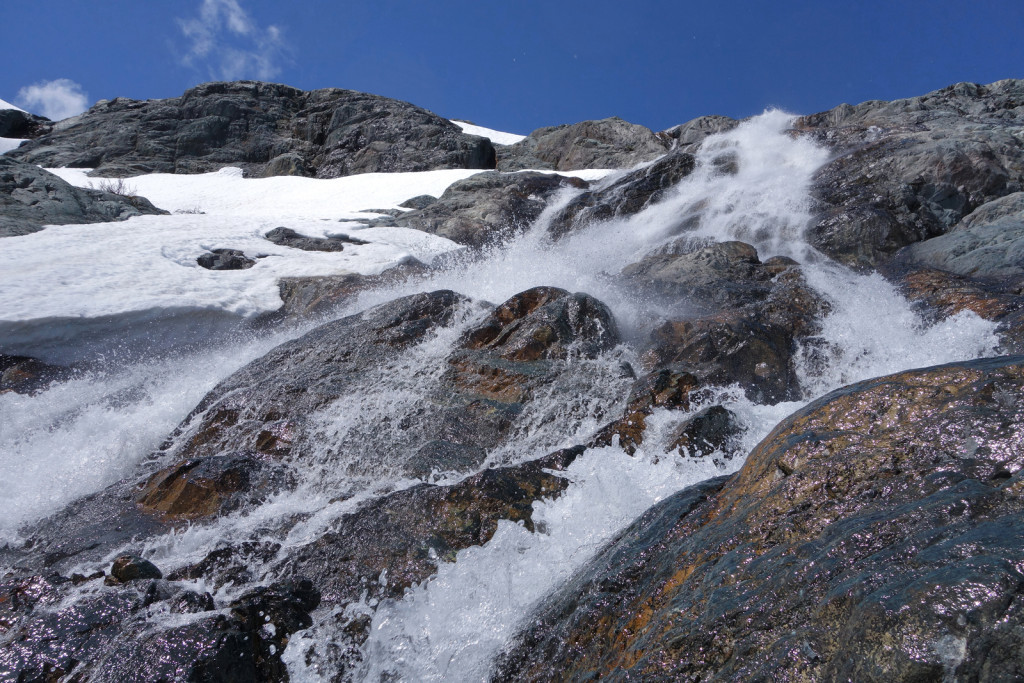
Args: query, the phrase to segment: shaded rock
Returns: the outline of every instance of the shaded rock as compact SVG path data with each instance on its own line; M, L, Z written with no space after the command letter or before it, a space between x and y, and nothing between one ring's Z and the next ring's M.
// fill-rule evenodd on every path
M866 381L833 392L791 415L755 448L738 474L688 488L650 509L542 606L497 665L494 680L548 680L554 670L563 678L623 677L666 680L912 680L1014 678L1024 675L1020 657L1024 619L1017 600L1024 583L1019 564L1024 548L1024 503L1018 491L1023 481L1024 356L955 363Z
M393 225L418 229L445 237L461 244L477 246L499 242L527 229L539 216L552 196L563 188L572 187L579 188L587 186L584 181L552 174L530 173L480 173L450 185L438 200L421 209L407 212L394 218L378 219L371 225Z
M373 95L338 89L303 91L283 85L250 81L207 83L188 90L181 97L143 101L120 98L98 102L89 111L14 151L13 155L32 164L94 168L102 176L124 176L148 173L201 173L237 165L253 176L296 174L324 178L371 172L421 171L445 168L495 168L495 149L487 139L464 134L455 124L410 104Z
M234 249L218 248L197 257L197 264L204 268L212 270L237 270L250 268L256 263L255 259L251 259L245 256L244 252Z
M580 193L554 215L548 229L554 236L561 236L584 227L595 221L633 215L662 199L667 191L692 172L695 166L693 154L675 150L647 166L632 171L594 189Z
M345 244L353 244L358 246L367 242L344 235L339 235L322 238L304 236L291 229L283 227L273 228L264 236L271 242L278 245L307 251L338 252L343 250Z
M962 83L918 97L890 102L870 101L857 106L843 105L822 113L798 119L795 127L834 148L837 156L816 174L813 192L819 203L818 213L806 237L811 244L837 261L857 267L873 267L885 262L901 247L946 233L965 216L989 201L1024 189L1024 146L1018 138L1019 118L1024 115L1024 81L1004 80L986 86Z
M668 140L641 126L614 117L606 119L538 129L518 143L502 147L497 167L501 172L529 169L547 169L561 171L595 168L627 168L653 159L665 153L669 147Z
M914 267L939 269L964 276L983 279L1024 279L1024 192L1017 192L985 204L959 222L950 232L904 248L895 257L898 262Z
M108 192L74 187L60 178L30 163L24 163L3 154L0 158L0 237L23 235L41 230L46 225L81 224L124 220L133 216L168 213L155 207L144 197L118 195Z
M159 579L163 577L162 572L151 562L143 558L133 555L122 555L115 559L111 567L110 573L113 578L122 583L126 583L130 581L144 579Z

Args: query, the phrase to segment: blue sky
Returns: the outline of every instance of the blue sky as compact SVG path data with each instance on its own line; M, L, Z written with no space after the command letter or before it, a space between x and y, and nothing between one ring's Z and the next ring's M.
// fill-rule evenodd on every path
M758 1L545 0L416 2L401 0L276 1L254 0L51 0L46 3L4 2L6 68L0 71L0 98L34 111L63 113L105 97L125 96L140 99L176 96L190 86L210 79L260 78L308 89L333 86L371 92L412 102L450 118L463 118L491 128L521 133L543 126L615 115L659 130L703 114L747 116L774 105L796 113L813 113L840 103L913 96L959 81L987 82L1024 75L1024 0Z

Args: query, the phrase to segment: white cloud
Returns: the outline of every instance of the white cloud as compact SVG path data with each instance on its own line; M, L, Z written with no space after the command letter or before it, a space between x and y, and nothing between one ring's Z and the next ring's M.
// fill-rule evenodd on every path
M237 0L202 0L197 17L190 19L179 19L178 23L184 36L191 43L182 60L185 65L205 71L210 78L221 80L234 80L246 78L265 80L272 79L281 72L280 62L284 59L287 48L280 27L272 25L263 28L256 24Z
M67 118L81 113L88 108L88 98L81 85L69 79L63 78L54 80L42 82L20 89L16 98L19 105L29 111L33 111L55 121Z

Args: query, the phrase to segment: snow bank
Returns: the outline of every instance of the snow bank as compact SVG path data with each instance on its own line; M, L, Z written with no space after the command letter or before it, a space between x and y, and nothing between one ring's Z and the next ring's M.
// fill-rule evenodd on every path
M457 120L450 121L460 127L464 133L484 137L490 139L493 143L503 145L510 145L522 141L526 136L503 132L478 126Z
M0 110L5 109L12 109L24 112L29 113L24 110L14 105L9 103L4 100L0 99Z
M21 143L25 141L24 139L6 138L0 137L0 154L3 154L18 147Z

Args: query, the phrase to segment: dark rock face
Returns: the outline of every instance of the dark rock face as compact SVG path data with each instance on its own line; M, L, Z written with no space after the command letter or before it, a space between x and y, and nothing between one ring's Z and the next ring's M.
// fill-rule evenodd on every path
M1024 143L1017 137L1024 99L1024 81L1006 80L986 86L962 83L919 97L889 102L866 102L855 107L846 105L798 120L796 128L835 148L838 156L818 172L813 191L819 202L819 213L807 236L813 245L839 262L860 267L873 267L885 262L901 247L949 232L959 221L980 206L999 197L1024 190Z
M560 236L588 225L594 221L633 215L664 197L665 193L693 171L695 164L693 154L677 151L669 154L649 166L627 173L610 184L599 189L584 192L575 197L552 218L549 230L554 236Z
M973 278L1007 280L1024 280L1024 192L1017 192L984 204L968 215L946 234L908 246L897 254L896 259L901 263L919 267L938 269Z
M494 168L495 151L488 139L463 134L457 126L419 107L387 98L339 89L304 91L282 85L250 81L207 83L186 91L181 97L159 100L138 101L121 98L100 102L72 123L30 142L10 154L35 165L96 168L99 175L120 177L148 173L197 173L213 171L228 165L239 166L255 177L280 174L330 178L366 172L419 171L446 168Z
M204 268L212 270L234 270L247 269L255 265L256 261L245 256L244 252L234 249L218 248L197 257L197 264Z
M46 118L15 109L0 109L0 137L20 139L28 139L35 138L49 131L52 126L52 122Z
M561 189L570 187L581 188L586 186L585 181L551 174L529 173L481 173L452 184L437 201L427 203L423 208L404 213L396 217L375 220L372 225L393 225L418 229L445 237L461 244L477 247L500 242L528 228L542 212L550 198Z
M646 369L671 368L693 373L704 384L740 384L751 398L764 403L797 398L799 391L794 364L797 340L816 334L818 322L827 310L827 304L805 282L797 264L788 259L774 258L762 263L753 247L741 242L725 242L678 254L654 254L622 271L642 291L690 301L704 310L688 317L668 320L653 330L643 357Z
M30 163L24 163L5 155L0 157L0 237L17 236L39 231L46 225L80 224L123 220L135 216L150 214L165 214L168 212L155 208L146 198L134 196L130 197L96 190L76 188L58 177Z
M667 137L656 134L644 127L615 118L537 129L520 142L502 148L497 168L501 171L511 171L527 169L547 169L561 171L595 168L628 168L656 158L668 150L670 143Z
M543 606L496 668L495 680L580 679L604 676L665 680L949 680L1014 679L1024 675L1020 657L1024 617L1019 608L1024 511L1018 489L1022 485L1024 356L966 362L901 373L852 385L819 399L786 419L752 452L739 474L686 489L649 510Z
M24 616L19 622L9 622L4 647L0 648L0 667L15 680L57 680L61 678L119 680L239 681L244 680L287 681L287 672L280 658L289 635L312 624L309 613L319 605L319 594L308 580L284 581L249 591L227 606L227 615L215 611L210 594L200 595L173 582L140 578L103 590L68 607L49 610L44 607L56 601L70 582L58 576L6 580L0 587L2 600ZM174 627L148 625L147 617L162 610L178 613L210 613Z

